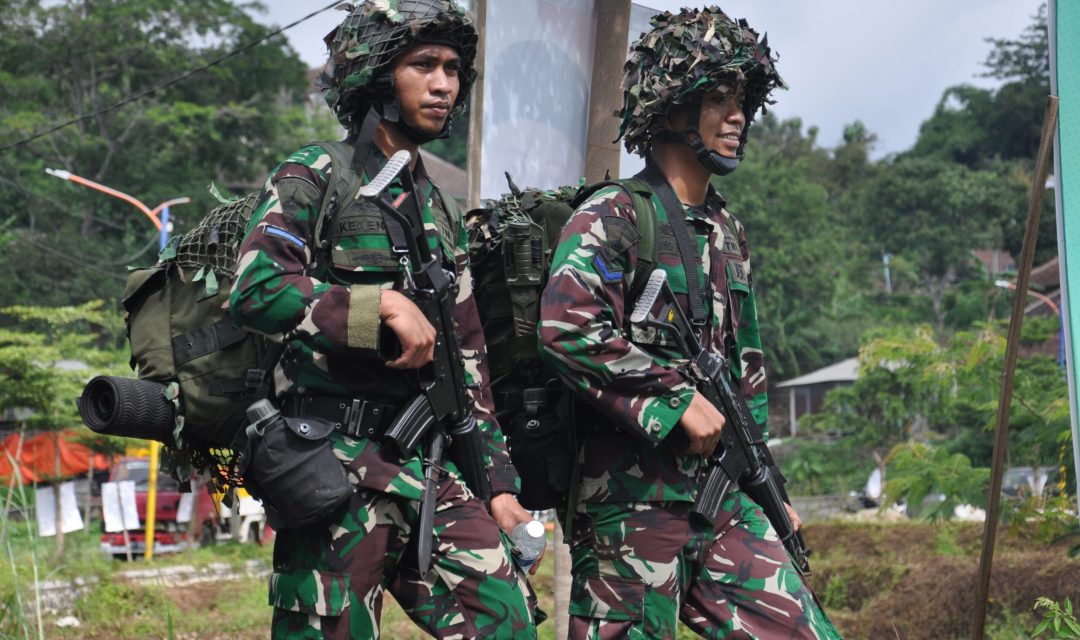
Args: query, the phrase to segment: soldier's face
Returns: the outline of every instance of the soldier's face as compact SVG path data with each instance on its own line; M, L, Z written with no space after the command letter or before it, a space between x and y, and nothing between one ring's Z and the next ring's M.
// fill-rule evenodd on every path
M411 126L425 134L437 134L442 130L456 101L460 87L459 75L461 68L461 59L455 49L446 45L421 43L410 48L397 59L393 71L393 77L402 115Z
M702 99L698 127L704 145L709 149L729 158L736 157L740 142L740 136L746 124L743 109L744 98L741 86L733 88L727 85L720 85L714 90L704 95ZM687 111L686 106L674 109L669 120L673 131L684 131L686 127Z

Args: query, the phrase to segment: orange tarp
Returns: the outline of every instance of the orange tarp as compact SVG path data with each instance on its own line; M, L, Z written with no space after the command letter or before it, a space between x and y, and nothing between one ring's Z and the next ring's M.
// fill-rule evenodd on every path
M23 482L28 484L56 478L56 446L59 442L60 456L60 475L65 478L86 474L92 465L95 470L106 470L110 468L110 461L107 456L93 452L85 446L72 441L71 437L75 435L75 431L65 430L58 432L47 432L23 437L20 448L20 434L10 434L0 444L0 480L7 484L13 479L12 459Z

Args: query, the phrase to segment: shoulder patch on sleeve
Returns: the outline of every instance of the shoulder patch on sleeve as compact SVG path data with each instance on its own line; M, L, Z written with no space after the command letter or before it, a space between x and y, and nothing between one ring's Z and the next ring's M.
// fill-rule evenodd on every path
M309 180L298 176L287 176L277 180L274 184L283 212L287 215L294 215L300 208L318 208L322 195L318 187Z
M631 221L610 214L602 216L602 222L606 238L605 248L609 251L609 256L613 258L624 253L641 239L640 233Z
M264 234L269 235L283 239L295 245L300 249L304 249L306 243L298 236L284 229L266 224L263 228Z
M605 283L611 284L619 282L623 279L624 272L614 267L604 258L603 251L596 253L593 260L593 264L597 273Z

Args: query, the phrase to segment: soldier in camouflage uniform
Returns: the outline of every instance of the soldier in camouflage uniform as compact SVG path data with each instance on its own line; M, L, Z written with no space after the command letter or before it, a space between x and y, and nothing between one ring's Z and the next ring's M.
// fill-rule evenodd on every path
M605 187L580 206L564 228L542 299L540 340L545 360L580 397L576 413L580 482L569 533L573 563L570 634L572 638L674 638L679 619L704 638L839 638L759 507L739 490L729 493L715 522L707 522L689 512L703 476L704 458L715 448L725 418L692 386L670 336L630 323L640 238L633 202L622 187ZM635 43L625 68L621 134L628 149L645 157L651 168L659 170L680 202L670 204L686 216L687 252L697 251L696 273L688 273L662 202L654 193L656 265L664 270L681 307L690 308L689 278L697 278L703 317L698 336L704 346L726 357L757 422L766 423L766 383L747 245L742 225L726 210L724 199L710 187L710 177L731 172L741 158L749 123L775 86L783 86L767 44L743 21L735 22L715 7L656 15L652 30Z
M348 501L321 524L278 531L270 587L273 638L377 638L384 591L387 587L414 622L438 638L535 638L535 599L525 577L513 561L504 531L532 518L514 499L519 483L492 412L484 341L471 290L466 233L459 209L427 177L419 160L412 166L427 242L459 282L454 311L477 421L486 438L485 460L494 497L485 505L468 490L451 461L445 460L437 493L432 568L423 576L417 570L416 541L424 462L422 452L405 458L379 437L404 402L417 393L408 371L432 361L435 331L420 310L402 293L403 267L393 253L383 220L359 202L346 203L319 238L317 219L333 172L357 169L367 183L395 151L406 148L416 157L418 145L447 134L451 116L462 108L473 81L477 34L461 8L451 0L372 0L350 9L350 16L325 39L330 49L328 101L350 133L355 152L353 166L332 166L331 155L318 146L303 147L280 164L267 181L245 238L230 301L232 314L245 326L287 345L274 372L275 393L284 415L319 417L338 426L328 437L355 490ZM394 336L401 345L400 356L385 355ZM389 187L394 199L404 191L400 180Z

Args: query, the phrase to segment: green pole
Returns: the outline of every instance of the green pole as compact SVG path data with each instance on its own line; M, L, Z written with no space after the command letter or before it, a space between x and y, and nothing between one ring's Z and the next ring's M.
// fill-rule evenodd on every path
M1060 283L1062 299L1061 320L1064 331L1064 349L1069 392L1073 456L1078 511L1080 515L1080 405L1077 394L1077 354L1074 348L1074 336L1080 335L1080 3L1070 0L1051 0L1048 5L1048 30L1050 50L1051 93L1060 99L1058 135L1054 159L1055 190Z

